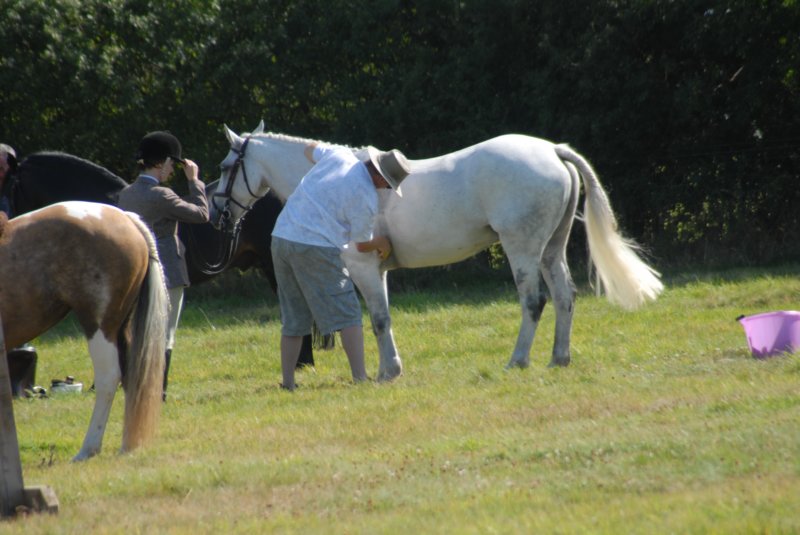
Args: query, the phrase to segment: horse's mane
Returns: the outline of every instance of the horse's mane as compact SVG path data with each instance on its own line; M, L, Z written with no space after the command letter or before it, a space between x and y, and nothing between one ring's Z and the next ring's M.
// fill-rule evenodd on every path
M17 173L19 180L24 180L28 175L28 169L44 170L62 176L72 173L82 174L84 180L90 179L99 179L122 188L128 185L126 181L106 168L87 160L74 155L58 151L42 151L31 154L20 163Z
M302 137L279 133L271 132L262 132L264 133L253 134L251 137L272 139L278 141L301 144L300 143L306 144L315 141L319 142L319 141Z
M364 149L366 147L352 147L345 144L335 143L307 138L272 132L263 132L265 133L253 134L252 137L270 139L283 142L305 145L314 142L326 145L335 145L348 148L356 152Z
M2 211L0 211L0 236L1 238L4 233L6 225L8 222L8 217L6 213Z
M51 151L32 153L20 163L16 172L12 196L14 213L18 215L58 202L70 200L80 200L110 204L116 204L116 195L128 184L125 180L103 167L87 160L67 153Z

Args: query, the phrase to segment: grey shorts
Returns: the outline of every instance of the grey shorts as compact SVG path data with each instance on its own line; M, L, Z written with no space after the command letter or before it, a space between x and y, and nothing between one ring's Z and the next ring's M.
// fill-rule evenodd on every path
M311 333L312 321L315 321L322 334L329 334L344 328L362 324L362 312L356 291L342 260L340 250L334 247L324 247L308 245L273 237L271 249L277 283L282 325L282 334L288 336L303 336Z

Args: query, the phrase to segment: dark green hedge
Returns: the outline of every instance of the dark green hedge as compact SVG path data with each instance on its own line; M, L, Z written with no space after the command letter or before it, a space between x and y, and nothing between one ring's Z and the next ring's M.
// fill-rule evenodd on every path
M593 162L627 233L649 247L661 267L682 262L750 265L800 259L797 179L800 174L800 10L797 0L622 0L460 1L334 0L278 1L4 0L0 45L0 138L25 153L45 149L65 150L91 159L129 177L132 172L131 157L139 137L151 129L169 128L181 138L189 155L201 163L206 181L216 178L216 166L227 150L221 124L246 132L264 118L270 130L349 144L401 148L412 158L432 157L509 131L570 143Z

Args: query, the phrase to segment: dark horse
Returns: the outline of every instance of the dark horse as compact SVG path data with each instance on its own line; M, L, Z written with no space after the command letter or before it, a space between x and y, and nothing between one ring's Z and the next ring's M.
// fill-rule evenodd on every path
M267 278L273 291L278 291L270 251L271 233L283 205L276 196L268 195L254 205L241 224L237 239L233 241L224 233L215 229L211 224L179 224L179 234L187 249L187 263L191 284L202 283L231 268L245 270L255 267ZM14 177L12 196L14 213L20 215L54 203L70 200L81 200L116 205L118 192L128 184L121 178L107 169L77 156L59 152L39 152L29 156L20 163ZM299 365L314 365L311 336L307 336L304 340ZM209 195L216 189L216 181L205 187Z

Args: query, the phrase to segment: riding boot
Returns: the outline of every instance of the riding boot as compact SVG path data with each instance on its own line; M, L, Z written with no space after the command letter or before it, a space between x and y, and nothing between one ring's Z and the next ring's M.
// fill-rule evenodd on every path
M165 364L163 380L162 401L166 402L167 395L168 377L169 369L171 360L171 356L172 350L168 348L165 353Z
M303 339L300 354L296 367L298 369L306 367L314 368L315 362L314 362L312 338L311 334L303 337Z

